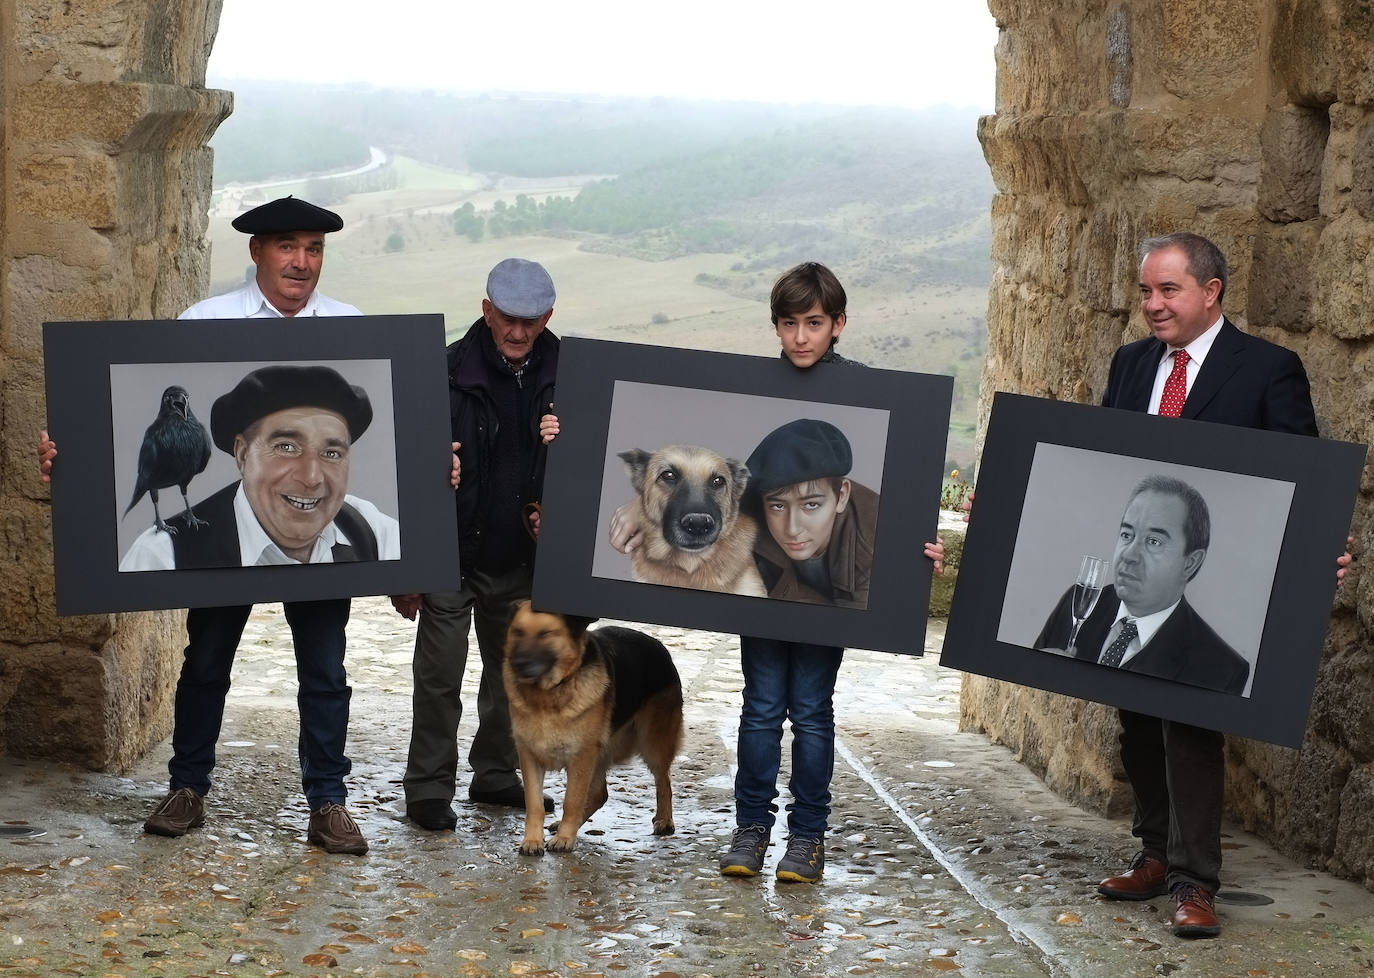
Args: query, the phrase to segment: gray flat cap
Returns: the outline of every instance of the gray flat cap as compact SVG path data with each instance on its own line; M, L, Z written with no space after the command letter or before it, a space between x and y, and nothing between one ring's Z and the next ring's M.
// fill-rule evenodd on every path
M538 262L517 258L509 258L498 263L489 274L486 288L487 296L495 307L511 318L538 319L553 308L556 296L554 285L549 273Z

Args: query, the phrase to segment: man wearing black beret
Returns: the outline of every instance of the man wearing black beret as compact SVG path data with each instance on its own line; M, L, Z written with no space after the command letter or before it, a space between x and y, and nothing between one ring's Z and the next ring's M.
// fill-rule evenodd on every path
M121 571L400 559L397 521L366 500L347 494L351 448L373 420L367 393L327 366L279 364L252 371L212 406L210 431L215 446L234 457L242 477L194 506L190 519L184 512L168 521L172 534L150 526L135 540L120 562Z
M352 768L345 751L351 692L344 667L345 629L350 613L349 599L283 603L285 616L291 629L298 668L300 725L299 751L304 792L310 808L307 841L334 853L364 854L368 844L344 804L347 793L344 780ZM176 837L204 824L208 791L234 658L251 605L189 609L186 619L188 642L174 701L170 790L143 824L146 833ZM250 235L249 252L256 269L254 278L235 291L199 302L182 313L181 319L283 318L297 316L361 315L356 307L324 297L316 288L323 261L325 234L343 228L339 215L291 196L258 206L233 220L234 228ZM44 430L39 441L40 473L48 480L58 450Z
M249 253L256 270L254 278L235 291L200 301L181 314L180 319L266 318L298 316L341 316L362 314L356 307L326 297L316 289L322 267L326 233L342 230L343 222L338 214L290 196L259 205L236 218L231 225L238 231L249 234Z

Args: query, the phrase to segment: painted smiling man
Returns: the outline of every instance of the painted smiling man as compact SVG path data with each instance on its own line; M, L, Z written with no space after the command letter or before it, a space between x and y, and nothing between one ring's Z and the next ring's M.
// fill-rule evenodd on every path
M200 527L182 526L185 514L167 521L175 532L165 534L152 527L135 540L121 562L120 570L148 570L399 559L398 523L367 500L347 494L351 448L373 420L368 394L327 366L281 364L254 370L213 404L210 429L214 445L233 456L242 477L192 508Z

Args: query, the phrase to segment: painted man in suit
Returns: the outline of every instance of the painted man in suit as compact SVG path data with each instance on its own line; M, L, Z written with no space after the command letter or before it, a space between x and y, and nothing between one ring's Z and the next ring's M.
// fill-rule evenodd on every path
M1145 478L1132 491L1121 520L1113 558L1113 584L1105 588L1077 636L1072 654L1080 659L1236 694L1243 692L1250 672L1250 663L1227 644L1190 605L1183 592L1202 568L1210 542L1210 515L1205 500L1191 484L1158 473ZM1054 609L1034 643L1036 648L1065 650L1073 625L1071 588Z
M1221 312L1228 271L1223 254L1212 242L1195 234L1177 233L1143 242L1139 281L1141 307L1153 336L1122 346L1113 357L1102 404L1109 407L1315 436L1317 429L1307 377L1299 357L1292 351L1241 332ZM1223 737L1220 732L1122 710L1121 758L1135 797L1134 832L1143 848L1125 873L1102 881L1098 892L1112 899L1144 900L1170 892L1176 904L1171 923L1176 936L1214 936L1220 932L1213 899L1219 884L1224 777Z

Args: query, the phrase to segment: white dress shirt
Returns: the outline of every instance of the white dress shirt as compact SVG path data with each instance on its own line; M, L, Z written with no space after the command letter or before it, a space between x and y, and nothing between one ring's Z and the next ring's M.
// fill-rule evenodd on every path
M1215 340L1224 321L1224 316L1219 316L1215 323L1190 343L1183 347L1188 353L1189 361L1186 365L1186 392L1191 393L1202 364ZM1148 414L1158 415L1164 388L1168 377L1172 371L1174 363L1174 353L1177 348L1169 347L1159 364L1148 408Z
M1131 617L1137 628L1137 636L1130 641L1118 667L1123 667L1145 647L1154 635L1178 606L1179 600L1159 612L1140 617L1134 617L1130 615L1124 603L1120 603L1113 623L1097 656L1099 662L1102 654L1114 642L1121 632L1121 624L1125 618Z
M181 319L287 318L268 301L257 284L256 279L251 279L242 286L234 291L206 299L191 306L177 318ZM311 294L306 304L295 316L358 316L362 313L354 306L329 298L316 289Z
M309 561L300 561L288 556L271 540L258 521L240 483L234 498L234 509L242 566L258 566L333 562L332 547L337 543L352 545L345 533L332 522L325 527L316 541ZM136 538L120 562L119 571L175 570L175 556L171 535L149 526ZM372 529L376 537L379 560L400 560L399 525L395 519L380 511L372 502L347 494L344 501L355 508Z

